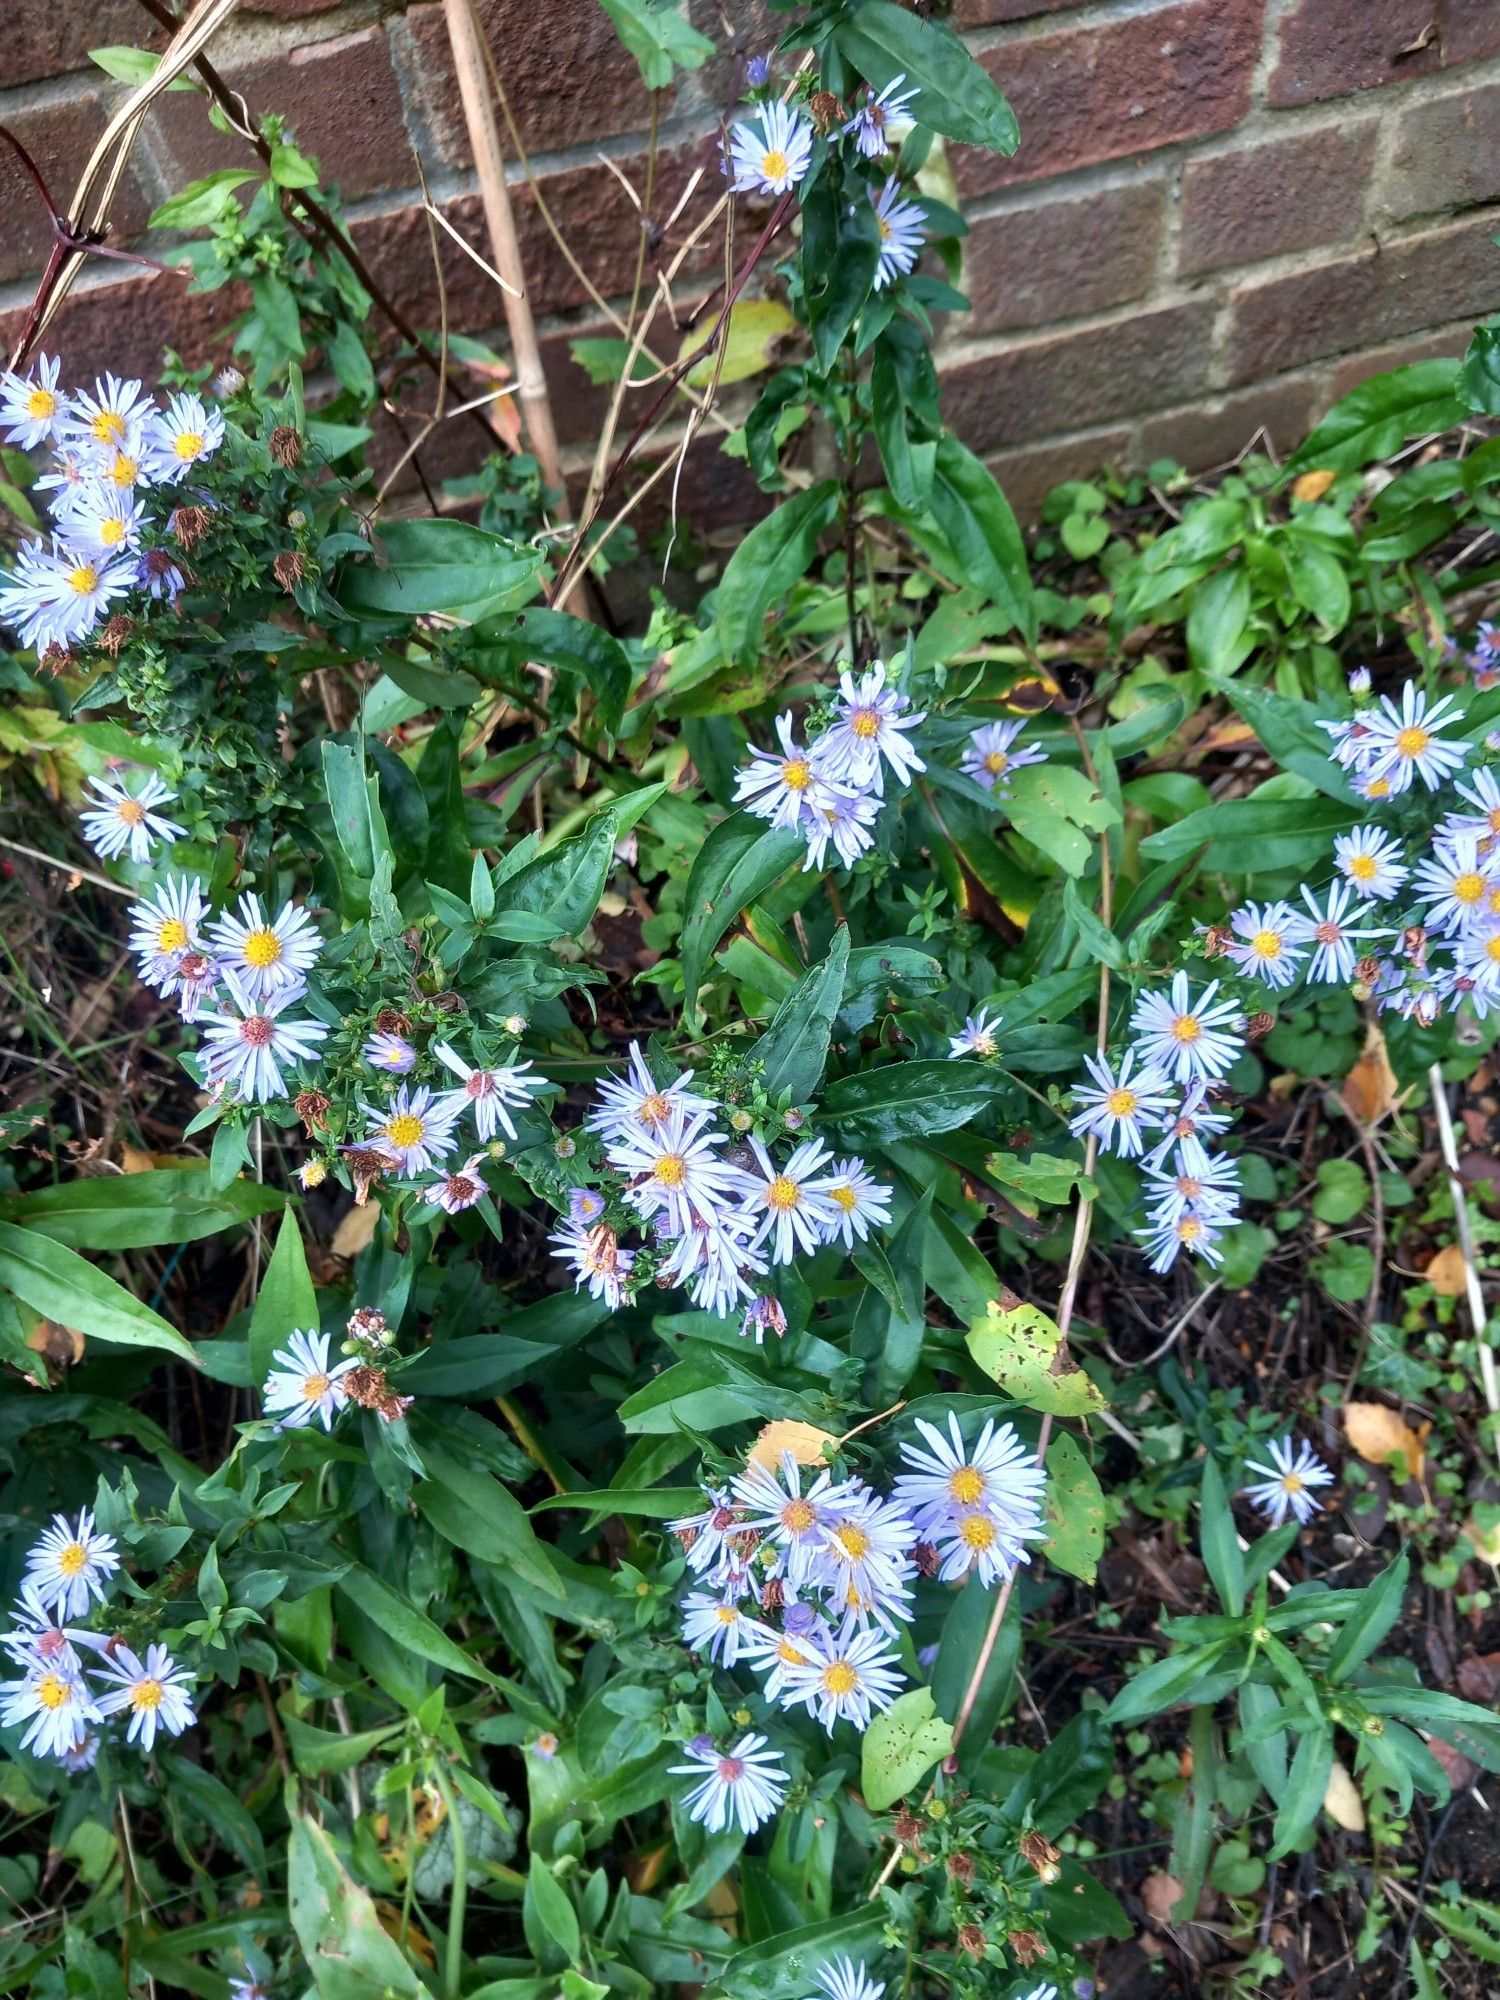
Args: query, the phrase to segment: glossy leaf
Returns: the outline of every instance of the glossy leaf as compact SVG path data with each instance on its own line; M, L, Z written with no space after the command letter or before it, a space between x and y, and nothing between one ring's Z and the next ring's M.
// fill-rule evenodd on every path
M935 458L931 499L932 514L959 563L958 581L977 585L1007 622L1029 640L1036 638L1036 615L1024 545L1013 512L987 467L949 434L939 440Z
M338 600L348 612L409 618L438 613L473 622L525 603L539 588L543 556L469 523L453 518L418 518L383 521L371 559L345 566L338 583Z
M194 1241L284 1207L285 1197L278 1191L241 1179L218 1191L212 1190L199 1162L184 1162L182 1166L65 1182L3 1199L7 1219L73 1248L114 1251Z
M680 949L683 975L685 1009L692 1011L710 952L742 911L805 854L805 844L797 833L772 827L746 811L737 811L716 825L695 856L686 887Z
M161 1350L191 1362L193 1347L167 1321L71 1248L35 1231L0 1221L0 1286L45 1318L94 1338L124 1345Z
M748 1059L762 1064L761 1081L771 1103L797 1106L809 1103L817 1092L827 1060L833 1023L841 1004L849 956L849 931L844 926L837 927L825 959L807 972L784 1001L764 1034L757 1041Z
M748 665L761 645L765 620L807 573L813 561L819 538L837 517L841 494L837 482L824 479L787 500L743 537L726 566L715 597L715 620L725 651L731 658Z
M834 43L852 67L879 90L900 75L920 93L910 112L919 123L960 142L981 146L1009 155L1015 151L1021 137L1013 111L986 71L947 24L923 17L887 0L862 0L862 4L834 29Z

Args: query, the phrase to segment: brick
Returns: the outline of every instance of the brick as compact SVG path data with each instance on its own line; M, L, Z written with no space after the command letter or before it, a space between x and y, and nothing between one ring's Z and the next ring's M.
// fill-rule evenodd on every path
M497 57L508 100L528 153L549 151L648 127L651 101L634 58L625 49L598 0L562 6L537 5L534 0L482 0L477 10L480 28ZM424 3L409 10L408 22L417 58L416 89L442 159L450 166L468 168L472 163L442 6ZM512 151L502 113L502 146ZM662 112L669 110L673 92L663 93Z
M59 210L67 208L85 161L106 126L108 115L101 96L90 90L58 102L8 113L6 123L33 158ZM39 192L33 187L10 147L0 147L0 280L39 270L54 241L50 221ZM133 167L129 167L111 209L111 246L129 242L143 226L151 208Z
M1268 86L1269 103L1278 107L1323 100L1414 78L1500 52L1500 10L1489 0L1444 0L1440 8L1430 0L1292 0L1279 24L1276 59Z
M1157 179L1077 197L1050 197L1016 206L973 224L965 246L965 279L974 315L965 325L980 333L1035 326L1110 308L1145 295L1154 279L1167 191L1165 180Z
M412 148L404 126L401 99L384 30L372 27L356 33L308 43L273 56L227 65L221 73L230 87L244 96L256 118L270 110L282 115L299 147L318 160L325 178L336 182L346 199L415 182ZM168 95L158 100L150 119L172 162L171 175L176 185L219 169L254 163L245 141L211 127L202 96Z
M1355 238L1364 224L1366 196L1380 121L1372 116L1187 160L1182 175L1178 271L1190 275Z
M1145 311L1108 323L1000 346L979 356L959 356L941 368L947 421L981 455L1038 439L1059 428L1084 429L1171 404L1207 386L1215 306L1209 300Z
M1039 518L1043 502L1055 487L1067 481L1093 478L1107 467L1124 463L1131 436L1129 426L1117 426L1077 436L1027 446L990 456L987 463L1022 524L1032 524Z
M91 48L123 44L160 50L169 36L151 21L136 0L88 0L84 6L70 6L66 0L4 0L0 10L0 83L10 86L80 70L93 71L87 56Z
M286 19L301 18L332 11L342 4L342 0L241 0L242 9L248 13L271 15Z
M136 376L153 386L160 376L165 351L170 345L191 367L230 360L227 326L248 304L248 295L238 286L208 294L189 294L180 278L145 273L76 288L67 295L47 331L42 347L61 358L63 381L77 383L108 367L121 376ZM23 326L27 308L18 307L0 316L0 353L9 353Z
M1437 97L1417 98L1404 107L1397 118L1378 210L1383 219L1395 221L1453 211L1484 202L1500 200L1500 81L1490 81Z
M1254 441L1258 450L1265 450L1267 439L1277 456L1284 456L1307 434L1323 401L1317 377L1312 372L1285 377L1224 396L1203 400L1147 418L1138 426L1128 463L1143 468L1162 458L1172 458L1194 473L1236 461Z
M1230 383L1240 384L1317 359L1384 342L1493 309L1497 266L1491 235L1497 220L1494 210L1475 217L1321 264L1312 269L1239 286L1231 293L1227 349Z
M1061 29L1003 45L985 53L982 61L1015 107L1021 130L1020 151L1010 160L969 147L957 155L960 188L969 195L1228 130L1246 115L1261 33L1263 0L1181 0L1132 17Z
M1365 379L1419 361L1461 357L1469 344L1473 329L1472 322L1466 318L1453 326L1344 359L1328 374L1321 403L1325 407L1338 400Z
M1038 15L1054 13L1086 4L1088 0L957 0L952 17L953 25L961 30L1009 22Z

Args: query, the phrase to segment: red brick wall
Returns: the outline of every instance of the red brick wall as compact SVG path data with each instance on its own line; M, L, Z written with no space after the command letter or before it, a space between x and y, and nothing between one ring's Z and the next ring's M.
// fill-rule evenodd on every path
M1235 456L1261 429L1282 449L1360 375L1407 358L1460 351L1471 323L1500 302L1500 0L999 0L955 0L955 19L1018 111L1023 143L1012 161L958 148L952 163L972 228L965 277L975 310L943 337L951 419L1028 512L1055 479L1172 455L1199 469ZM255 113L276 109L340 187L365 254L407 312L435 326L438 295L415 161L454 226L486 247L439 4L422 0L245 0L212 54ZM596 0L481 0L481 12L548 207L601 293L628 294L636 259L635 209L602 151L640 188L649 101ZM36 154L62 202L120 89L89 67L86 49L107 42L161 43L137 0L0 0L0 116ZM185 298L179 282L96 261L49 336L72 376L105 366L150 374L168 342L194 358L213 354L225 297ZM750 55L773 36L755 0L691 0L695 17L722 44L725 18L737 25L742 45L686 80L664 105L653 214L665 220L695 167L707 168L700 196L718 187L712 141ZM567 355L572 335L606 330L519 177L514 191L532 295L569 459L585 465L604 399ZM153 113L117 206L122 241L185 179L247 157L241 142L210 130L201 98L172 94ZM48 242L46 223L7 155L0 157L0 339L15 332ZM502 323L493 286L448 243L440 250L451 325L491 333ZM754 503L735 467L712 462L713 440L701 442L684 497L716 517ZM470 447L461 424L431 454L442 472ZM718 262L711 243L683 279L688 294ZM668 232L667 254L701 210L701 199Z

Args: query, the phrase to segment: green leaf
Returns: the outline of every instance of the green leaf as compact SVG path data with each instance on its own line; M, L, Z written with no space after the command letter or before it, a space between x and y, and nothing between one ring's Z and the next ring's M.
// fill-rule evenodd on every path
M1247 632L1252 600L1250 580L1243 564L1234 564L1215 571L1194 590L1185 633L1192 664L1212 677L1232 674L1254 648L1255 638Z
M1094 910L1081 896L1073 878L1068 875L1063 882L1063 908L1090 957L1118 972L1124 964L1125 956L1123 944L1108 927L1104 925Z
M1054 859L1070 876L1080 876L1088 865L1096 844L1088 837L1118 825L1121 816L1081 771L1056 763L1023 767L1012 774L1005 810L1016 832Z
M976 1364L1010 1396L1027 1407L1054 1415L1077 1418L1106 1407L1104 1396L1083 1370L1066 1358L1062 1333L1056 1322L1038 1307L1017 1300L1009 1306L991 1300L985 1319L972 1323L965 1340Z
M1007 622L1031 642L1036 638L1036 614L1024 544L1012 510L987 467L947 432L937 442L931 498L931 513L958 562L959 574L954 580L979 587Z
M1449 429L1460 421L1466 412L1458 391L1460 364L1451 358L1418 362L1367 379L1338 401L1284 467L1287 480L1311 468L1342 471L1360 468L1391 455L1410 438Z
M503 647L512 666L534 661L579 672L594 696L603 728L614 732L619 727L632 684L631 660L621 642L596 624L547 607L529 607L516 614L513 630L502 637Z
M1114 1698L1105 1712L1105 1720L1115 1726L1147 1719L1190 1700L1198 1687L1206 1680L1225 1649L1223 1642L1172 1653L1152 1663L1134 1676Z
M1468 409L1488 415L1500 414L1500 321L1491 320L1475 329L1463 363L1459 386L1459 398Z
M1319 726L1313 704L1275 692L1230 681L1216 682L1216 687L1254 731L1257 739L1284 771L1291 771L1331 798L1354 803L1355 795L1329 754L1330 738Z
M159 55L127 45L111 45L88 51L89 60L107 74L134 87L150 81L155 75L160 62ZM198 87L192 77L180 74L164 86L167 93L191 91Z
M890 489L898 505L912 515L929 511L936 458L936 442L913 443L910 436L910 415L894 353L886 340L875 347L870 377L873 428Z
M1274 1841L1267 1858L1277 1861L1305 1840L1312 1829L1325 1797L1333 1762L1333 1733L1320 1723L1307 1726L1298 1737L1286 1787L1273 1827Z
M1062 1431L1053 1438L1046 1459L1047 1480L1044 1517L1048 1535L1042 1551L1053 1565L1086 1582L1093 1583L1105 1542L1105 1503L1100 1483L1075 1438Z
M726 566L714 599L716 625L726 653L740 664L749 665L760 651L766 616L780 606L811 566L819 537L832 525L840 505L839 483L830 479L818 482L783 503L744 536Z
M1365 1168L1356 1161L1334 1159L1321 1162L1317 1170L1317 1185L1311 1201L1312 1213L1321 1221L1335 1227L1351 1221L1362 1212L1370 1198L1370 1183Z
M712 830L694 858L686 886L680 947L686 1012L692 1012L710 952L741 912L804 855L806 845L796 831L770 828L766 822L742 810L731 814Z
M874 1144L903 1139L922 1139L961 1127L995 1102L1000 1086L998 1076L979 1062L951 1061L896 1062L841 1078L827 1090L819 1110L822 1122L839 1127L842 1142Z
M879 261L882 240L873 202L862 192L838 204L834 252L825 269L807 269L810 247L804 252L804 278L807 290L807 307L817 364L826 373L832 372L845 339L872 292Z
M160 204L150 217L150 228L187 229L212 225L234 204L234 190L256 177L254 170L224 169L198 180Z
M1413 2000L1443 2000L1443 1993L1418 1943L1413 1939L1410 1954L1410 1968L1412 1979L1411 1995Z
M364 762L362 741L354 744L325 739L320 746L325 790L338 842L356 879L367 883L374 874L376 854L389 845L383 822L377 832L376 819L379 810L371 796L370 775Z
M465 521L448 518L391 519L383 523L371 559L347 564L340 574L337 596L344 609L355 615L382 615L410 618L440 612L472 623L524 604L538 589L543 556Z
M521 913L544 921L551 935L575 936L582 932L594 915L610 874L618 829L615 813L609 807L592 817L583 831L534 859L503 883L503 904L491 928L504 937L503 920Z
M448 1540L494 1570L515 1572L538 1588L560 1598L563 1589L545 1547L540 1543L520 1502L492 1473L468 1466L432 1446L425 1430L418 1446L430 1477L413 1487L413 1502L425 1518Z
M580 1929L571 1898L540 1855L533 1853L530 1860L526 1894L543 1929L571 1960L577 1960L580 1949Z
M1204 1563L1225 1611L1232 1617L1243 1614L1245 1602L1245 1569L1234 1520L1218 1465L1209 1457L1203 1464L1200 1510L1200 1544Z
M429 2000L426 1988L396 1943L383 1928L369 1893L346 1872L327 1833L314 1820L293 1810L288 1851L289 1915L320 2000Z
M841 1004L849 954L849 931L842 925L837 928L824 961L807 972L779 1008L769 1027L752 1048L749 1059L763 1064L763 1087L772 1104L805 1105L812 1100L821 1082L828 1055L833 1023Z
M1047 1839L1056 1839L1095 1805L1114 1768L1111 1731L1098 1714L1085 1713L1075 1716L1041 1752L1004 1801L1001 1817L1011 1824L1031 1824Z
M1343 1683L1373 1653L1400 1616L1404 1594L1409 1576L1409 1560L1404 1552L1361 1593L1358 1607L1342 1624L1328 1660L1326 1677L1331 1686Z
M273 1253L263 1275L251 1319L248 1341L252 1383L260 1391L271 1371L273 1353L294 1330L318 1330L319 1310L294 1207L286 1204Z
M190 1362L194 1360L193 1348L171 1325L74 1250L37 1232L4 1222L0 1224L0 1285L35 1312L94 1339L166 1351Z
M235 1181L220 1192L212 1191L200 1161L141 1173L76 1180L0 1200L8 1219L76 1249L114 1251L194 1241L283 1207L285 1196L248 1180Z
M535 1504L531 1512L565 1509L578 1509L597 1516L617 1515L655 1519L674 1519L702 1509L702 1488L694 1487L611 1488L569 1491L547 1497Z
M599 0L623 44L635 58L647 89L658 90L671 86L674 68L699 69L714 51L714 44L691 26L683 16L678 0Z
M936 20L925 19L888 0L866 0L834 29L833 42L850 65L879 90L901 75L921 93L909 110L920 125L959 141L1010 155L1016 150L1020 135L1013 111L987 73L952 29Z
M873 1719L863 1738L861 1760L861 1788L868 1807L881 1812L907 1793L952 1749L953 1727L936 1714L931 1688L919 1687L899 1697L888 1710Z
M495 1676L446 1636L442 1629L374 1572L357 1563L352 1563L334 1586L336 1593L345 1596L399 1648L423 1658L443 1670L469 1679L491 1682Z
M1301 872L1326 864L1333 836L1355 824L1355 809L1326 798L1253 798L1219 801L1147 836L1140 844L1140 855L1149 863L1184 861L1203 848L1202 864L1207 870L1242 877L1293 870Z

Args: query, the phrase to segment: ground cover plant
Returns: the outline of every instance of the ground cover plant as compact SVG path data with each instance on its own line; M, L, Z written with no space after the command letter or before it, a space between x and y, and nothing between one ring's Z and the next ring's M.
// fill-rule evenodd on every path
M47 1995L583 2000L687 1990L748 2000L1490 1991L1500 1953L1500 1870L1485 1791L1500 1763L1498 1384L1483 1286L1500 1242L1493 1021L1500 1006L1500 650L1492 339L1356 388L1285 465L1255 455L1200 487L1170 466L1060 488L1028 546L991 474L942 423L933 321L965 307L948 147L1024 144L1004 101L947 26L881 0L784 8L784 39L752 56L702 205L659 188L661 285L579 354L610 396L586 490L547 491L494 355L466 329L394 327L294 132L266 116L257 161L178 191L158 214L202 291L227 290L233 368L80 380L37 328L0 386L6 520L0 1232L0 1511L6 1520L0 1950L5 1988ZM676 499L686 447L742 459L766 498L762 519L715 552ZM713 47L661 0L609 0L653 90ZM438 493L421 468L431 432L488 401L497 445L481 472ZM97 59L131 83L216 76L115 48ZM718 281L678 279L701 242L726 247Z

